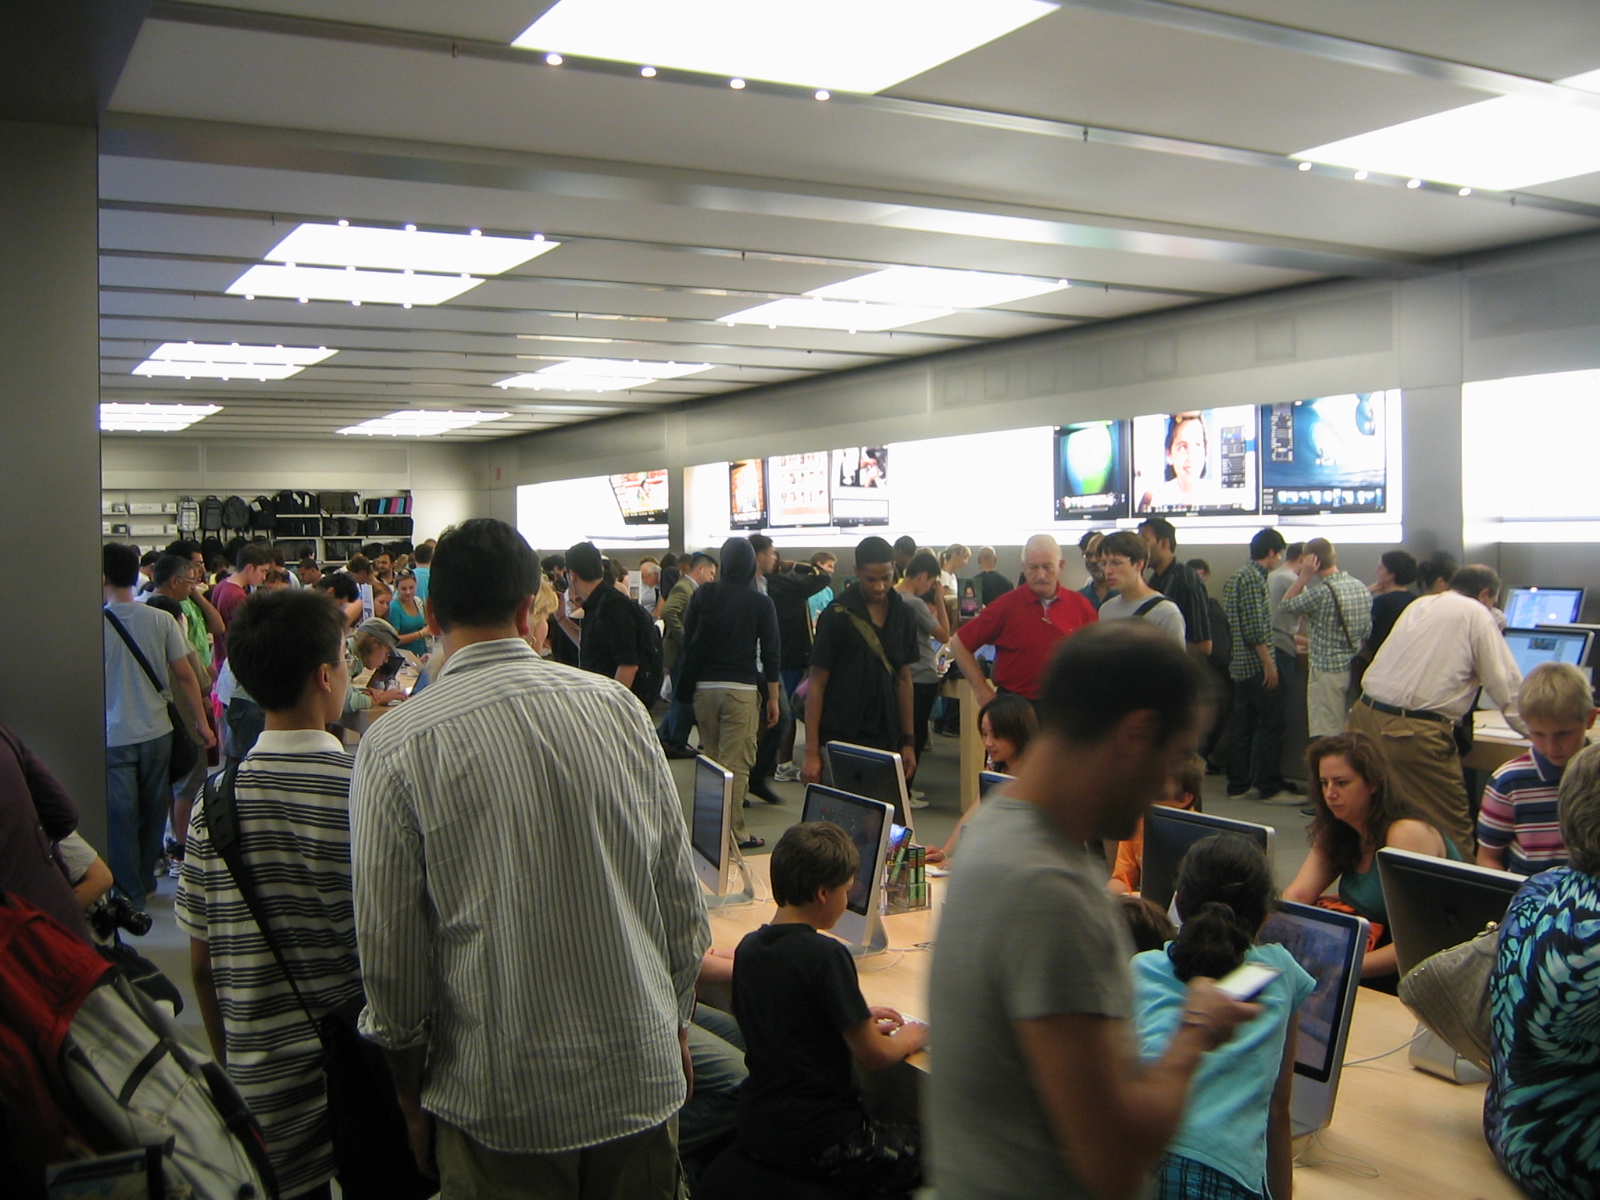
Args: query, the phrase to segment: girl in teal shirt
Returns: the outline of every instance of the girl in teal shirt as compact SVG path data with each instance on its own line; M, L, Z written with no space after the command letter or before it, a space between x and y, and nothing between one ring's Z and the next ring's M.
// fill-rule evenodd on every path
M398 596L388 610L387 619L398 633L400 647L419 655L426 654L427 623L425 603L417 598L417 580L411 575L402 575L397 585Z
M1176 886L1176 906L1183 924L1176 939L1161 950L1148 951L1133 958L1135 1023L1144 1060L1159 1060L1182 1025L1189 979L1199 977L1221 978L1247 961L1280 972L1255 999L1263 1011L1203 1059L1190 1084L1183 1121L1157 1171L1155 1200L1259 1200L1270 1192L1274 1200L1288 1200L1292 1187L1292 1131L1289 1112L1299 1008L1314 990L1315 981L1281 945L1255 945L1257 934L1276 905L1271 868L1258 845L1235 834L1217 834L1197 842L1184 857Z

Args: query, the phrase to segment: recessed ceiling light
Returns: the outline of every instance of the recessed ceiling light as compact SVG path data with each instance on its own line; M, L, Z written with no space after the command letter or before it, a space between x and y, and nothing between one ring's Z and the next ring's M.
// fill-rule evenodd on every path
M226 290L231 294L250 293L258 295L341 301L365 301L375 303L437 305L458 296L483 282L481 278L391 271L366 271L292 265L263 265L253 266Z
M695 72L860 93L875 93L957 57L1055 11L1058 6L1045 0L673 0L561 0L512 42L517 47L629 63L646 63Z
M657 74L656 68L652 66L647 65L640 68L640 75L646 78L654 78Z
M509 412L404 410L337 430L341 434L421 437L433 436L509 417Z
M720 318L727 323L766 325L771 329L785 327L877 332L901 327L951 315L952 309L913 305L867 304L815 298L791 298L771 302Z
M198 421L222 411L222 407L216 405L148 404L102 403L100 407L100 428L104 431L170 432L182 430Z
M1600 171L1600 108L1515 96L1504 96L1423 117L1302 151L1292 157L1341 166L1365 168L1398 176L1435 180L1456 185L1506 191ZM1586 91L1600 91L1600 70L1558 81L1562 85Z
M956 308L983 308L1053 292L1066 285L1057 280L975 271L907 266L889 268L808 291L807 295L821 299L866 301L891 304Z
M447 273L500 274L560 246L539 236L520 238L485 236L481 230L460 234L416 231L414 225L402 230L368 227L302 223L263 256L265 262L341 266Z
M1302 161L1297 168L1303 172L1311 171L1313 163L1306 161Z
M550 53L545 56L545 61L548 65L559 66L564 62L563 58L560 54L554 53Z
M603 392L627 390L665 379L681 378L713 369L713 364L705 363L648 362L597 358L579 358L555 363L536 372L519 375L501 381L496 385L502 388L521 388Z
M324 347L242 346L238 344L166 343L157 348L146 361L133 368L132 374L153 377L280 380L296 375L307 366L323 361L338 352Z
M1358 181L1365 181L1369 176L1369 172L1365 169L1360 169L1355 171L1354 175L1354 179Z
M819 89L814 94L814 98L819 101L826 101L832 98L829 91L825 89Z

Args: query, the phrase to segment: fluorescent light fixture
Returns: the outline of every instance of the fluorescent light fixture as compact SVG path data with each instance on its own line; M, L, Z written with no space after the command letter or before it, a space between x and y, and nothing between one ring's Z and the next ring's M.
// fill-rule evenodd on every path
M223 410L217 405L151 404L101 403L100 408L100 428L104 431L129 432L173 432L182 430L197 422Z
M511 43L519 48L845 92L875 93L920 74L1056 11L1057 5L1043 0L673 0L561 0Z
M414 437L435 436L484 423L510 417L510 412L403 410L337 430L340 434Z
M1491 190L1507 191L1600 171L1600 109L1518 96L1503 96L1390 126L1299 152L1294 158L1358 169L1358 179L1369 171ZM1567 87L1600 93L1600 70L1557 81Z
M417 271L458 275L463 273L487 275L500 274L558 247L560 242L545 240L540 234L527 238L491 237L477 232L469 234L440 233L355 226L301 223L264 256L266 262Z
M594 358L581 358L555 363L536 372L518 375L499 382L498 387L604 392L629 390L665 379L679 378L711 370L713 365L708 363L689 364L650 362Z
M888 304L975 309L1016 301L1060 290L1065 286L1061 281L976 271L902 266L889 268L813 290L806 294L819 299L863 301Z
M454 298L479 285L484 280L470 276L426 274L394 271L364 271L351 268L309 267L292 263L283 265L258 265L250 268L226 290L228 294L375 303L436 305Z
M781 327L877 332L898 328L951 315L953 309L901 304L873 304L814 298L790 298L767 303L720 318L727 324L745 324Z
M307 366L323 361L338 352L325 347L243 346L237 343L213 344L187 342L163 344L131 372L136 375L152 377L282 380L297 374Z

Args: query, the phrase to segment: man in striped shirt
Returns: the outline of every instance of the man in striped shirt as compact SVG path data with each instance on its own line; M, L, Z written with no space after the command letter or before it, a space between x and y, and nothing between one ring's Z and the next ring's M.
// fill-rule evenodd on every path
M1539 664L1522 682L1517 703L1531 743L1529 751L1499 766L1484 790L1477 826L1477 864L1528 876L1566 864L1568 855L1559 824L1558 790L1566 764L1583 747L1597 714L1589 681L1572 664L1552 663Z
M1284 614L1305 616L1309 638L1309 673L1307 691L1308 730L1311 738L1330 736L1343 731L1349 707L1347 700L1351 662L1371 631L1371 598L1362 582L1338 568L1335 547L1324 538L1315 538L1307 542L1299 574L1287 590L1280 607Z
M1272 612L1269 595L1269 577L1280 561L1286 544L1279 531L1266 527L1253 536L1250 546L1250 562L1233 575L1224 586L1222 605L1234 637L1228 673L1234 684L1227 762L1228 796L1241 796L1255 786L1258 799L1270 799L1284 789L1281 760L1284 719L1284 693L1280 682L1293 666L1293 658L1275 647Z
M676 1155L669 1123L685 1100L690 1069L686 1038L700 958L711 941L677 792L645 710L617 680L543 661L523 641L539 576L535 553L510 525L476 518L445 532L435 551L428 619L443 644L429 689L373 726L359 748L351 802L356 918L368 1002L361 1031L388 1049L419 1165L437 1168L444 1196L670 1200L677 1195Z
M324 727L339 718L349 678L343 662L343 616L323 592L284 589L255 595L239 606L229 627L229 660L236 675L265 711L265 728L239 766L234 792L240 848L263 910L306 1004L317 1019L362 992L351 900L348 795L353 759ZM191 966L199 1006L211 1046L258 1117L284 1200L326 1200L334 1165L319 1038L212 841L203 797L193 808L176 907L179 924L191 937Z

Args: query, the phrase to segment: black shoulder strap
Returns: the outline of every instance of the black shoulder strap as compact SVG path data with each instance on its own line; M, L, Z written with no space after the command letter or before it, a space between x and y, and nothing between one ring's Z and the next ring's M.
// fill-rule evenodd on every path
M1157 595L1146 600L1143 604L1138 607L1132 615L1135 617L1144 617L1164 600L1168 598L1163 595Z
M220 786L214 786L215 778L208 775L203 784L203 810L212 843L228 869L240 894L319 1042L322 1037L317 1022L296 983L275 933L266 917L262 903L243 857L242 837L235 800L235 784L240 762L234 761L223 773Z
M162 698L166 699L166 694L151 665L118 617L107 607L101 610L135 658L153 687Z
M1337 616L1346 641L1347 645L1354 649L1356 645L1351 635L1337 591L1328 580L1323 580L1324 584L1328 589L1332 598Z

